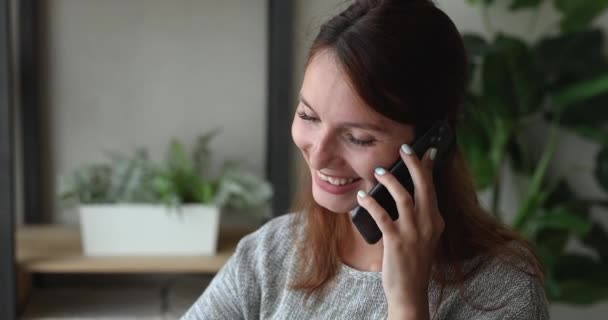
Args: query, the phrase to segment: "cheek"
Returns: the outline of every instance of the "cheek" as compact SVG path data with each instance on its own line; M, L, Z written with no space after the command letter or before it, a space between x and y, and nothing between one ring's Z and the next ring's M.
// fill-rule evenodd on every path
M307 143L305 128L295 119L293 120L291 129L292 139L297 147L303 151L306 147Z
M376 182L373 172L378 165L377 162L377 158L372 151L371 153L360 154L360 153L351 155L350 159L355 159L350 164L354 171L362 178L367 181Z
M375 150L364 155L360 154L356 157L357 161L352 163L353 168L359 175L359 176L368 181L375 184L377 181L374 175L374 170L378 167L382 167L388 170L399 158L398 149L394 149L397 151L392 151L391 152L392 148L388 148L391 150Z

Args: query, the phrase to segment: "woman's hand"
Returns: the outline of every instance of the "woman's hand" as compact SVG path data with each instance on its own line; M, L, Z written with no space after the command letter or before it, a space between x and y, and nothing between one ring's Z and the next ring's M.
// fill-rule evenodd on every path
M389 171L382 168L377 168L375 174L376 179L386 187L395 200L400 218L393 221L386 211L371 197L360 191L357 198L360 205L368 211L375 221L383 234L383 242L384 250L383 254L382 273L383 285L388 306L389 318L410 319L428 319L429 315L428 294L428 287L432 265L438 241L444 228L444 221L439 211L432 176L433 160L437 149L429 149L420 160L408 145L403 145L399 151L409 171L415 188L414 197L405 189Z

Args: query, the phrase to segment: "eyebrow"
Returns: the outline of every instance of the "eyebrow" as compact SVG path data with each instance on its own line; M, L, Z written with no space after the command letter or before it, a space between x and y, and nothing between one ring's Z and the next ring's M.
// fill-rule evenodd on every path
M376 131L382 133L388 133L385 129L380 126L373 124L369 123L347 122L342 122L341 124L346 127L351 127L363 129ZM317 113L302 95L300 92L299 97L299 99L303 104L314 112Z

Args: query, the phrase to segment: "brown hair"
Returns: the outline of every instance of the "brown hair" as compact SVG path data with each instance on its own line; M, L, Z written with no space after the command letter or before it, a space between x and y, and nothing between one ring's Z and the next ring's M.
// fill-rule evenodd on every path
M342 12L323 24L311 47L308 58L308 63L321 51L330 50L349 79L352 86L366 104L382 115L401 123L414 125L416 136L423 132L438 119L447 119L454 129L459 125L467 79L467 59L461 36L451 20L429 0L368 0L355 2ZM462 264L477 257L497 257L542 281L542 268L530 244L498 221L480 206L472 178L461 148L457 147L441 176L435 177L437 197L445 225L436 254L432 277L441 287L441 293L446 285L454 285L462 289L467 281L488 259L478 259L479 263L471 268L464 268ZM315 202L312 195L309 170L303 170L297 201L293 209L297 211L295 225L304 227L299 252L301 272L291 285L292 289L303 290L308 298L315 293L321 293L340 268L340 245L349 232L349 214L333 214ZM476 306L465 297L467 301L479 310L484 307Z

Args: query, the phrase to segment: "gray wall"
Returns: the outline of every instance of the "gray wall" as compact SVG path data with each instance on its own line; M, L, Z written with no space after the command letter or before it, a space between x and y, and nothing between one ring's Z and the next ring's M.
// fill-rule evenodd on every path
M241 161L245 167L264 177L266 126L266 84L267 8L265 0L224 0L220 1L180 0L49 0L46 29L48 42L47 68L48 112L50 156L48 170L57 176L65 174L82 165L104 160L104 150L128 152L137 146L147 147L156 160L164 157L166 147L173 136L190 145L198 134L217 127L223 130L211 145L215 162L212 170L217 171L220 161L232 159ZM74 213L56 210L53 220L64 223L76 223ZM57 185L55 180L49 189Z

